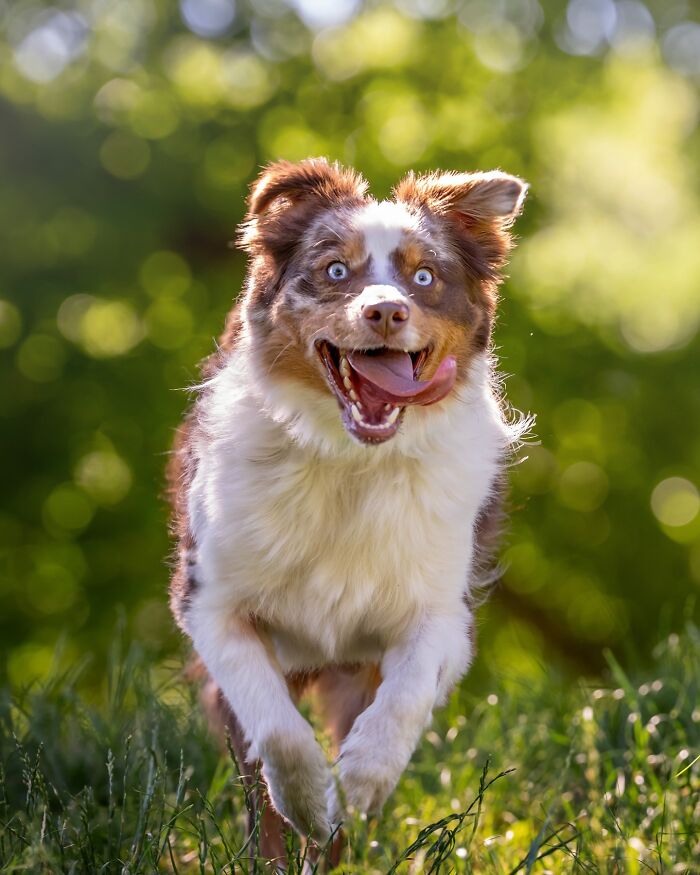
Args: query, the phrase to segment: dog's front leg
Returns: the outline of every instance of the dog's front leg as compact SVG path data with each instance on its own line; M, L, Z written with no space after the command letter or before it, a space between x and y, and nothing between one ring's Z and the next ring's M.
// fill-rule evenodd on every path
M471 616L461 603L451 614L435 614L425 617L400 643L387 651L382 662L382 680L373 703L360 714L342 745L338 759L338 776L346 804L359 812L373 812L380 809L406 767L436 704L442 704L453 685L467 669L471 658L470 630ZM329 792L329 817L333 823L342 820L342 806L337 789L334 785Z
M325 757L315 738L313 730L294 705L282 672L252 623L247 619L195 602L190 609L188 628L196 649L213 679L222 690L242 728L249 745L249 758L262 760L263 772L274 807L301 833L325 842L331 832L326 811L326 795L330 780L330 771Z

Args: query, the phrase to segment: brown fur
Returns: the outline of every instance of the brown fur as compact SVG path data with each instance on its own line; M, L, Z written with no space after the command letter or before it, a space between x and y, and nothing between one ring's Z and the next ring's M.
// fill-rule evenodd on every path
M176 543L175 565L170 586L170 607L178 623L182 627L184 614L197 584L193 576L190 555L195 543L188 521L187 502L188 490L196 472L196 461L192 452L191 433L195 419L191 413L177 430L173 448L166 470L167 484L167 491L171 506L171 531Z

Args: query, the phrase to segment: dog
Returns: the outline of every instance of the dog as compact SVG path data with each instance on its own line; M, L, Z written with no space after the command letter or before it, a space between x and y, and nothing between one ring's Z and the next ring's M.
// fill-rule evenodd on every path
M408 174L382 202L371 197L360 174L320 158L270 164L253 184L239 238L249 264L244 291L230 312L217 350L205 363L196 399L177 436L169 471L177 546L171 589L171 609L208 673L208 698L221 710L249 781L258 762L270 798L260 822L262 855L283 859L286 823L322 844L348 811L378 812L400 778L436 706L443 703L474 657L472 594L500 509L504 466L528 423L510 415L500 394L491 347L498 283L512 241L509 229L521 211L527 188L520 178L501 172ZM296 707L299 695L312 691L339 752L334 772L309 723Z

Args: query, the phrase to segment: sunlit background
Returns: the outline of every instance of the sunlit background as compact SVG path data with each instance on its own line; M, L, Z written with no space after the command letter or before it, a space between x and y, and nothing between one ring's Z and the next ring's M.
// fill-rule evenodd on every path
M554 665L566 672L596 672L608 646L624 661L644 661L660 634L682 626L700 586L700 208L698 195L700 47L700 8L682 0L540 0L324 0L69 0L52 6L30 0L0 0L0 230L0 433L2 441L0 500L0 642L9 679L19 685L45 673L54 658L71 663L92 652L95 680L120 622L159 659L181 648L166 607L168 536L162 491L164 462L200 358L209 352L243 276L244 258L230 246L248 184L266 160L324 154L360 168L381 197L408 168L505 169L528 178L532 186L504 293L496 340L513 405L538 415L533 441L512 473L512 522L503 551L504 578L480 613L480 672L530 678Z

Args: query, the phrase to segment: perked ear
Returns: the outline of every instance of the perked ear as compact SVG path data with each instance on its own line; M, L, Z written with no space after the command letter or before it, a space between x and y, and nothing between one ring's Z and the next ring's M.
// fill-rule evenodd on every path
M521 211L528 186L522 179L499 171L473 173L439 172L417 177L411 172L394 189L396 199L422 206L440 215L457 214L454 216L469 225L494 224L501 228L509 227Z
M304 217L309 218L314 209L337 206L346 203L357 203L364 199L368 185L364 178L351 169L344 168L335 161L332 165L324 158L311 158L296 163L281 161L268 165L252 185L248 201L248 211L245 221L240 230L240 245L247 249L253 248L256 242L273 243L276 235L281 237L279 243L289 244L290 234L298 236L304 225Z

